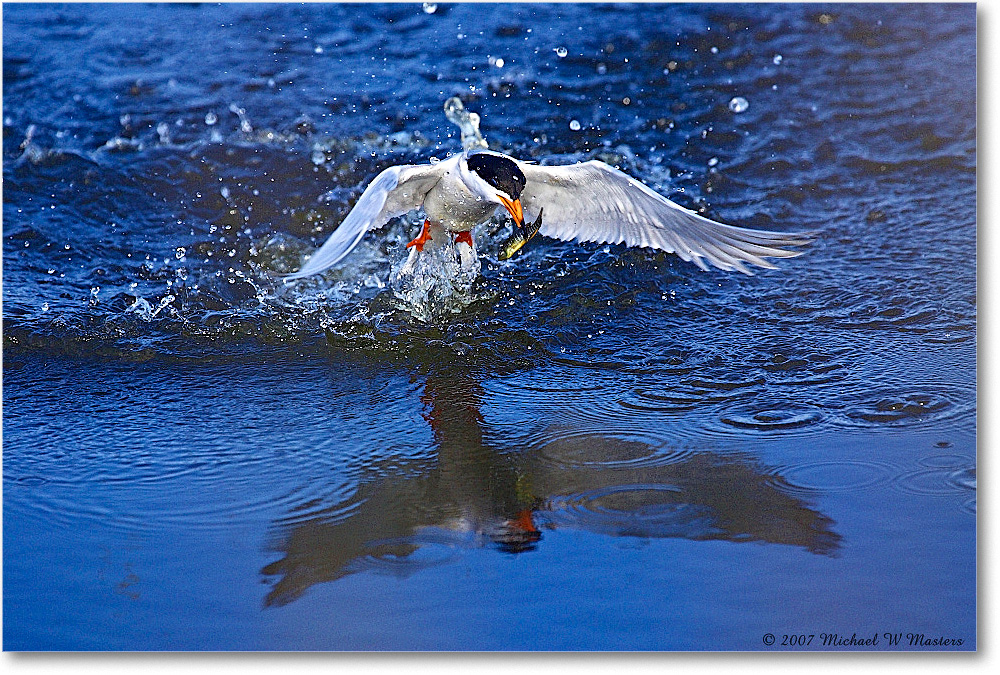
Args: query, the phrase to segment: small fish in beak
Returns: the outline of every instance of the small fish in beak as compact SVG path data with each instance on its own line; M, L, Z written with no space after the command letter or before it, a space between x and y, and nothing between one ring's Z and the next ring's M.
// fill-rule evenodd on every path
M542 224L542 215L544 209L540 209L537 219L533 223L527 224L516 228L513 235L502 247L498 257L502 261L509 259L525 245L527 241L537 234Z

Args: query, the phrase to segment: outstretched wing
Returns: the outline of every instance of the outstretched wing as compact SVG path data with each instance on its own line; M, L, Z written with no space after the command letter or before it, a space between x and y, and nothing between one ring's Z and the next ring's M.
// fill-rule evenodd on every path
M337 263L352 250L369 230L381 228L392 218L406 213L421 206L426 195L444 174L442 163L434 165L405 165L390 167L381 172L369 185L348 215L318 251L295 273L285 276L284 280L289 281L320 273Z
M707 271L704 259L723 270L736 270L751 275L744 263L774 269L774 265L764 259L793 257L802 253L784 248L808 244L812 238L805 234L754 230L722 224L703 217L670 201L636 180L600 161L592 161L568 166L541 166L518 162L526 177L526 186L521 195L526 220L530 221L543 207L545 215L540 233L555 239L615 243L654 248L673 253Z

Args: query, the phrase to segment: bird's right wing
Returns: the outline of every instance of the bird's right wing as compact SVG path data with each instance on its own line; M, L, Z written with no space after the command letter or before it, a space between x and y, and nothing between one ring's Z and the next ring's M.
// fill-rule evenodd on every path
M546 236L564 240L590 241L648 247L675 253L686 261L692 261L702 269L707 269L704 260L723 270L736 270L751 275L745 263L767 268L775 267L765 259L795 257L799 252L784 247L807 244L812 239L808 234L784 233L736 227L713 221L674 203L620 171L600 161L592 161L566 166L542 166L518 162L526 178L526 186L521 196L526 220L530 221L544 206L544 217L540 232Z
M369 185L348 215L318 251L296 272L284 277L285 282L320 273L337 263L349 253L369 230L380 228L393 218L420 207L426 195L440 179L446 169L442 164L393 166L382 171Z

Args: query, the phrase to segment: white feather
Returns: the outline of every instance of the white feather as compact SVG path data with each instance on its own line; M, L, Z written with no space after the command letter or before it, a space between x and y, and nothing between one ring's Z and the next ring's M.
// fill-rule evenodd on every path
M557 239L623 244L665 250L706 269L703 259L724 270L735 270L750 275L745 263L767 268L775 267L763 258L772 257L784 258L797 256L801 252L788 250L782 247L804 245L811 240L808 235L747 229L718 223L673 203L638 181L600 161L592 161L568 166L540 166L518 161L527 181L521 199L527 221L531 222L544 207L544 216L540 234Z
M392 218L404 214L421 206L427 193L438 183L444 172L443 163L424 165L404 165L387 168L378 175L366 189L346 218L317 252L295 273L285 276L284 280L289 281L320 273L337 263L355 248L369 230L381 228Z

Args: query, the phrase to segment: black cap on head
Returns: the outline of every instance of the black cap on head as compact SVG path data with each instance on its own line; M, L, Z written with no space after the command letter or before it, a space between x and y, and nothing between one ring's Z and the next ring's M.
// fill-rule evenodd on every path
M526 184L526 178L515 162L505 157L488 153L477 153L470 156L467 161L469 169L475 172L486 182L510 196L514 200L519 199L520 195Z

